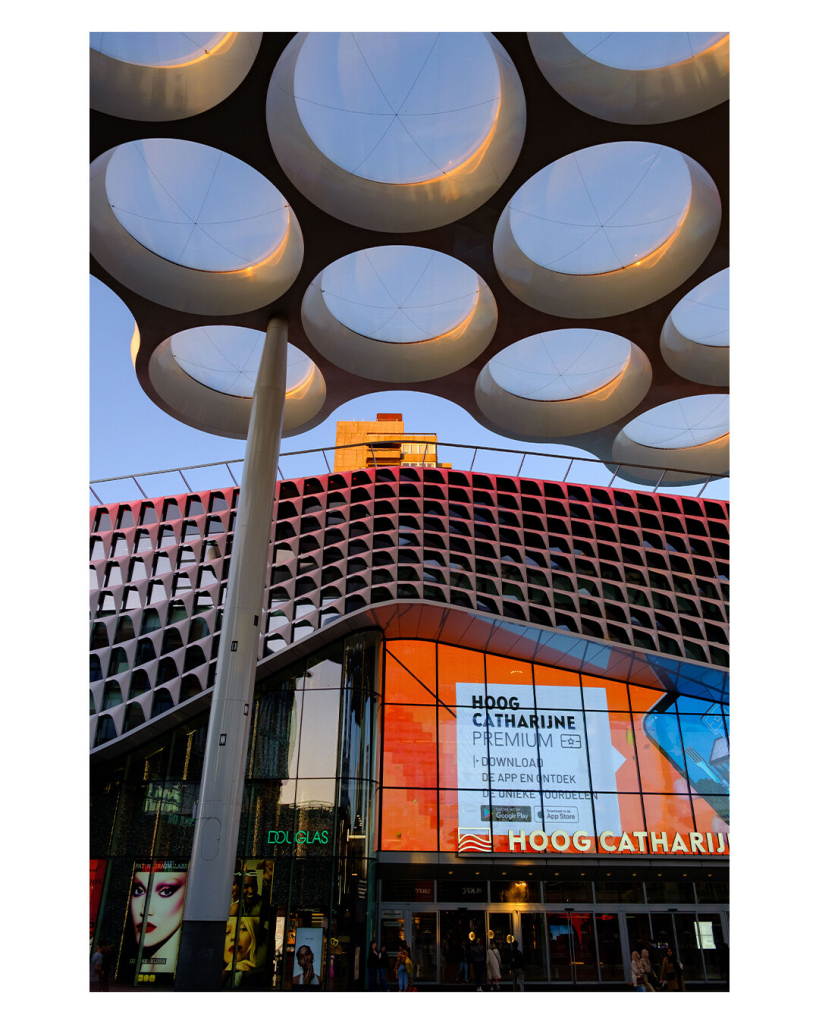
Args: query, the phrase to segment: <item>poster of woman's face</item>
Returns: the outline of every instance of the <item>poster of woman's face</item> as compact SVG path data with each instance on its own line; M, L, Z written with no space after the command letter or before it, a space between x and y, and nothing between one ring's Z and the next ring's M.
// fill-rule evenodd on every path
M257 948L259 940L259 923L258 918L244 916L240 918L230 917L227 924L224 951L225 968L232 969L235 955L235 966L237 971L244 971L255 970L257 966Z
M295 955L292 984L294 989L300 989L306 986L319 986L323 947L323 928L297 928L295 935Z
M138 944L142 932L143 943L140 973L171 973L175 970L185 901L187 877L187 863L155 862L152 871L150 865L137 865L134 872L129 904L129 916L135 940Z

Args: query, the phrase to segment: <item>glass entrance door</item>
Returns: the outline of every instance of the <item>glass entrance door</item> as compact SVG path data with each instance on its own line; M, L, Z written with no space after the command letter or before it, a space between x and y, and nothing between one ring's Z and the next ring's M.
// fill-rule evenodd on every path
M409 944L411 950L413 965L412 976L413 982L438 982L438 945L437 924L438 914L434 910L425 912L416 912L412 914L412 932Z
M472 959L472 947L479 937L485 949L487 940L486 927L486 913L482 910L466 909L468 910L441 910L440 915L442 953L447 961L445 977L450 975L454 966L456 984L477 984Z
M724 940L721 914L717 912L651 912L644 913L625 913L630 956L632 950L647 949L655 973L659 978L662 961L669 947L675 950L678 959L683 965L683 973L686 981L728 981L728 948Z
M390 967L387 973L387 980L390 985L397 984L397 978L395 972L395 963L401 944L405 939L405 912L401 910L383 910L381 916L380 926L379 949L382 945L386 946Z
M490 944L494 944L500 955L501 973L501 982L508 982L511 978L511 943L514 938L514 925L512 913L499 913L489 912L489 926L487 936Z
M583 913L566 912L546 914L548 933L550 980L574 983L599 981L597 945L594 917L594 913Z

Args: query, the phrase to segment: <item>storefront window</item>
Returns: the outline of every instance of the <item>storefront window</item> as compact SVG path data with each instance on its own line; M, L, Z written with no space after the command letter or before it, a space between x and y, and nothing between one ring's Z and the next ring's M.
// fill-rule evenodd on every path
M540 902L540 884L531 880L504 882L491 882L491 894L492 902L513 903L521 903Z
M596 913L594 917L599 951L600 981L623 981L623 960L619 924L619 915L615 914Z
M725 941L719 914L699 912L697 916L696 934L695 938L704 959L707 980L728 982L729 958L728 947Z
M543 899L545 903L593 903L592 881L549 880L543 882Z
M316 777L335 777L337 770L337 760L340 690L306 690L303 697L302 730L301 734L304 739L299 748L298 772L299 778Z

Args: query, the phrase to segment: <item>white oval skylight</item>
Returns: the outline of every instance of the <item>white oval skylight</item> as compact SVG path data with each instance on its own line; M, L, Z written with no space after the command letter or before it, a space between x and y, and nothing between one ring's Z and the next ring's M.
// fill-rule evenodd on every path
M692 396L675 400L652 409L637 417L624 427L623 432L631 441L647 447L666 449L683 449L705 444L729 434L729 396L722 394Z
M556 272L575 275L592 275L611 272L636 263L662 246L673 235L685 217L692 195L691 177L682 154L665 146L644 142L616 142L595 146L567 155L538 172L521 187L510 202L510 226L517 245L536 264Z
M120 145L111 158L105 177L106 194L117 220L135 239L157 255L176 264L203 271L240 271L267 260L285 240L290 218L288 203L274 185L251 167L232 156L208 146L176 139L149 139Z
M402 343L430 340L457 328L468 319L477 305L481 284L480 278L473 270L454 258L433 250L409 246L383 246L353 253L333 263L322 272L320 280L323 299L333 317L353 332L378 341Z
M650 70L677 64L690 59L720 42L728 33L636 32L615 32L609 33L576 32L564 34L577 50L601 64L624 70Z
M193 328L173 335L171 339L171 352L176 362L190 377L213 390L237 397L252 398L265 339L264 332L229 325L216 325ZM313 372L314 362L297 347L288 343L286 388L289 393L307 382Z
M700 284L685 296L672 310L671 317L674 326L683 337L699 344L714 347L729 347L729 269L727 268Z
M624 338L608 332L589 329L565 329L533 335L510 346L491 359L488 368L496 384L512 395L538 401L563 401L583 396L602 388L618 377L627 367L631 353L631 342Z
M329 159L348 172L375 181L397 184L417 183L444 176L474 155L494 131L500 103L500 78L495 56L483 33L310 33L300 51L295 68L294 86L297 112L312 141Z
M90 37L90 47L106 56L127 63L151 67L170 67L188 63L206 57L233 33L193 32L115 32L111 33L91 32Z

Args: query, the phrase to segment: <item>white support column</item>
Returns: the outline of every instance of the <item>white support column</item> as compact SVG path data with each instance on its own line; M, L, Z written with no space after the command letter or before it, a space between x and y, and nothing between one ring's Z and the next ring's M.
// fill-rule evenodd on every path
M216 990L221 986L225 929L230 907L232 880L235 868L262 610L262 599L267 569L276 477L285 403L287 354L287 321L276 317L268 325L262 358L254 391L230 565L230 569L189 872L175 988L179 991Z

